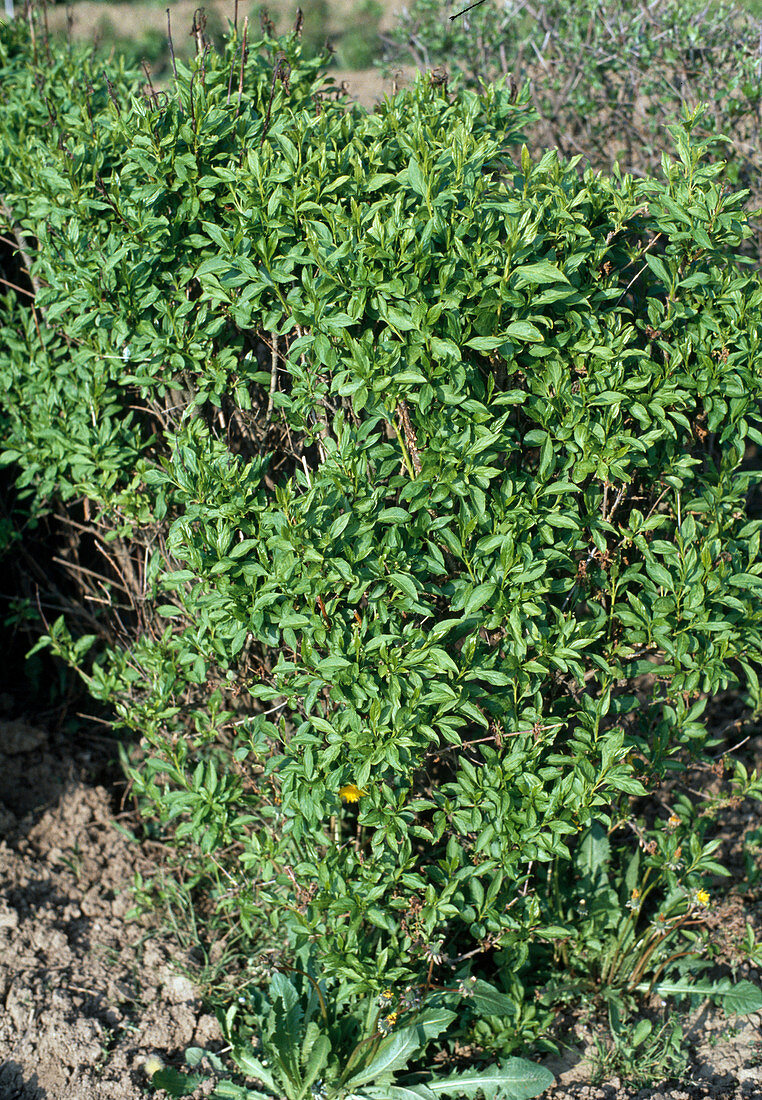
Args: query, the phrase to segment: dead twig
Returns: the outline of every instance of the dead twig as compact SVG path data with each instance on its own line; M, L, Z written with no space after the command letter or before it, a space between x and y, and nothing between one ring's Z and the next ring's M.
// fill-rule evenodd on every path
M272 343L271 348L271 375L268 400L266 412L266 419L270 421L273 407L274 397L277 387L278 349L278 344L279 338L277 333L273 332L271 334Z

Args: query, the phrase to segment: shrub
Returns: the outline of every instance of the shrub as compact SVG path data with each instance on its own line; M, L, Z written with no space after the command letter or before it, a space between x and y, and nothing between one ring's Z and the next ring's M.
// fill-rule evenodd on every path
M519 147L529 108L502 83L450 96L440 80L425 76L369 114L326 90L320 59L304 60L297 36L248 43L233 34L224 55L206 52L158 96L123 69L104 81L79 54L46 57L21 26L3 34L2 168L15 231L34 243L35 309L6 294L3 305L2 401L11 426L6 457L30 491L81 509L102 550L98 631L60 617L44 639L141 740L126 768L145 815L157 821L218 934L239 930L247 958L308 957L333 997L355 999L404 988L421 997L476 979L490 989L450 1037L498 1016L502 1053L538 1037L568 992L624 998L653 987L683 995L711 961L705 917L722 867L711 807L762 792L762 783L738 761L719 794L706 790L711 755L720 745L705 716L708 701L730 685L743 691L748 715L760 714L760 522L746 513L757 474L741 468L748 442L759 444L761 282L738 258L747 230L740 196L727 194L691 133L700 116L687 116L661 180L601 175ZM669 815L648 798L664 779L674 784ZM756 988L729 991L748 1010L762 1003ZM702 779L684 783L687 766L705 767ZM725 998L709 976L701 992Z

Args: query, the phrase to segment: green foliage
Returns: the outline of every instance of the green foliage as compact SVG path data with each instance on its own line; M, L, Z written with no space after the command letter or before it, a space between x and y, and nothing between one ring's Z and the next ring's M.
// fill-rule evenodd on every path
M384 10L378 0L365 0L358 7L356 13L343 30L337 46L337 61L343 68L354 69L370 68L381 53L381 40L378 28Z
M724 869L717 857L717 815L698 813L717 741L704 714L710 699L731 686L742 692L748 718L762 711L757 668L762 661L760 530L753 495L760 474L743 467L748 445L762 445L762 285L739 257L747 236L741 196L727 193L693 133L702 117L687 113L659 179L604 176L521 146L532 111L502 83L454 95L428 77L367 113L327 88L321 60L305 58L297 35L204 51L158 96L123 65L105 79L87 54L50 54L20 26L3 31L0 165L12 227L31 243L34 310L9 291L1 309L0 400L8 425L5 458L31 501L65 504L98 551L101 573L72 557L77 576L94 576L91 621L57 618L41 643L69 662L140 744L124 753L132 789L221 929L240 931L249 953L311 951L338 1005L411 986L424 998L474 977L493 990L462 1026L505 1047L537 1035L559 1001L579 994L623 997L659 981L689 981L699 970L706 911ZM293 1002L282 979L255 1011L294 1095L309 1087L300 1051L325 1025L327 1012ZM382 1038L364 1031L373 1059L404 1041L388 1072L425 1049L415 1024ZM340 1091L351 1048L329 1036L316 1048L317 1072ZM467 1095L505 1087L506 1064L452 1086ZM760 798L760 779L737 765L731 796ZM675 818L649 804L649 792L669 778Z
M690 805L684 805L685 814L642 834L640 846L612 873L612 845L603 825L595 823L584 835L574 857L575 873L573 890L562 891L555 882L558 926L574 930L555 945L559 960L563 962L563 981L607 989L610 996L615 991L651 990L666 966L690 958L691 970L703 969L712 963L701 937L690 948L691 934L686 939L685 930L699 924L701 913L711 905L709 892L687 885L705 880L708 875L727 875L727 871L712 857L721 843L717 839L701 843L707 830L706 818L697 816ZM682 949L674 952L675 941L682 943ZM621 858L622 848L615 853Z

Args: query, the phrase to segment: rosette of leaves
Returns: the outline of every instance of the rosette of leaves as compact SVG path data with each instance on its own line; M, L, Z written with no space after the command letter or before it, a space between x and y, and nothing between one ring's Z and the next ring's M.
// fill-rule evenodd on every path
M393 997L370 998L348 1010L337 997L329 998L324 984L305 971L293 971L303 980L293 982L280 972L274 973L266 994L257 988L240 997L220 1018L236 1067L258 1087L221 1081L212 1095L229 1100L398 1100L433 1100L436 1096L459 1098L480 1097L484 1100L526 1100L541 1095L555 1080L549 1071L522 1058L508 1058L497 1064L453 1074L411 1069L410 1062L425 1066L428 1045L443 1034L458 1014L444 1006L440 995L403 1011L392 1011ZM200 1082L198 1075L184 1077L171 1069L153 1074L154 1085L168 1089L173 1096L183 1096ZM484 983L481 993L487 1002L500 997Z

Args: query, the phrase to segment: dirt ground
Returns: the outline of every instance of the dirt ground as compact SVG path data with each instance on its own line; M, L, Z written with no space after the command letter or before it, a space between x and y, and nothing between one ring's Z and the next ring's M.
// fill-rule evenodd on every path
M73 735L40 726L31 718L14 715L11 698L0 698L0 1100L131 1100L154 1094L143 1065L152 1054L181 1069L185 1048L195 1045L216 1053L224 1050L216 1019L205 1010L195 987L182 971L189 960L178 955L178 947L150 923L125 920L131 905L129 886L136 871L149 872L157 866L156 848L130 840L119 828L132 832L137 822L132 810L119 811L123 788L116 772L105 767L114 744L90 734ZM762 1015L732 1021L710 1011L697 1013L690 1036L694 1052L688 1080L656 1089L629 1090L615 1080L599 1087L590 1086L589 1063L579 1054L547 1062L559 1083L544 1096L551 1100L762 1100ZM193 1095L208 1095L210 1081ZM758 973L746 971L744 975L759 981ZM585 1033L577 1035L584 1050Z
M193 22L194 11L203 7L208 16L214 12L219 16L223 26L234 19L235 0L205 0L203 5L193 0L158 0L154 2L105 2L101 0L78 0L70 7L74 36L91 37L103 15L107 16L117 34L127 36L152 27L166 33L167 23L166 9L170 9L172 27L179 33L187 33ZM292 27L296 8L302 6L306 20L310 20L311 0L238 0L239 26L247 15L252 23L257 18L260 7L265 7L281 32ZM330 33L338 33L356 18L359 0L328 0L327 27ZM403 0L379 0L383 12L379 25L382 31L389 29L396 22L396 13L403 8ZM66 5L58 4L47 9L50 30L66 28L67 20Z

